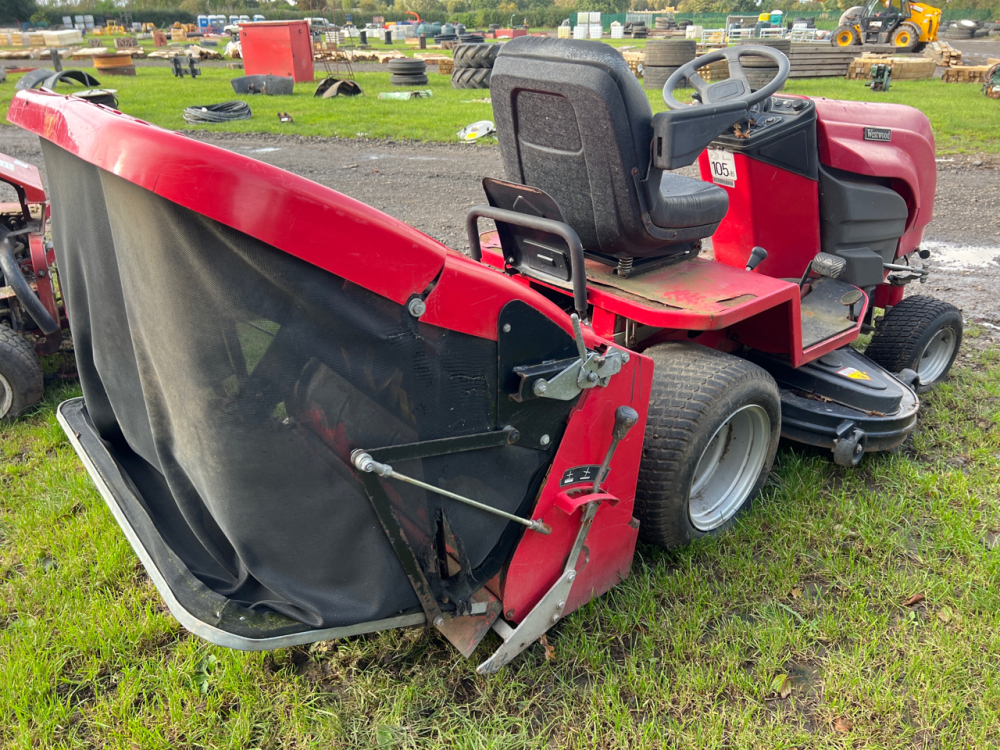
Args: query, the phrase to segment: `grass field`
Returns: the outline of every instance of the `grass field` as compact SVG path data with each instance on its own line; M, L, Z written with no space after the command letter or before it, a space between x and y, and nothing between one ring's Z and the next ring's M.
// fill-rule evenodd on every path
M312 97L316 84L297 84L293 97L235 96L229 83L240 71L205 67L200 79L176 79L168 68L138 68L136 77L106 77L102 84L118 89L122 111L166 128L181 130L197 127L215 131L285 133L298 135L403 139L454 142L458 131L468 123L493 117L488 90L458 90L451 88L449 76L430 72L427 88L433 92L432 98L406 101L377 100L379 92L404 90L390 85L388 73L358 73L357 78L367 96L326 100ZM1000 153L1000 112L996 101L981 95L979 84L945 84L938 80L897 81L886 94L873 93L860 81L828 78L791 80L785 88L788 93L852 100L892 102L914 106L926 113L934 129L939 153L977 152ZM216 103L240 98L249 102L254 116L249 120L216 125L188 126L181 117L184 107ZM9 84L0 87L0 114L5 118L14 87ZM665 109L659 91L647 91L655 112ZM278 111L291 113L295 123L283 124L277 119Z
M7 748L598 748L987 747L1000 738L1000 495L1000 349L971 354L952 380L926 399L917 434L897 455L868 456L857 470L838 469L824 454L783 446L772 482L754 509L726 536L674 553L640 548L629 580L557 625L548 636L556 657L549 662L537 644L495 677L479 677L473 668L499 641L491 634L470 662L462 659L434 632L414 629L267 653L245 654L211 646L184 632L168 613L55 422L54 404L77 393L72 385L53 390L34 416L0 428L0 687L0 746Z

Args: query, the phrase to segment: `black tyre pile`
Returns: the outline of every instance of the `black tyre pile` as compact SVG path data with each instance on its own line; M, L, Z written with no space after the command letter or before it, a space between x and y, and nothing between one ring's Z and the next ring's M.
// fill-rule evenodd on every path
M648 30L644 22L638 21L640 22L633 22L631 26L631 35L633 39L647 38Z
M747 56L740 58L740 63L753 91L762 89L774 79L778 71L778 64L769 58L761 56ZM754 39L739 42L738 45L750 45L765 46L773 48L788 56L791 50L791 41L786 39Z
M658 31L666 31L679 28L672 15L669 16L660 16L655 19L655 29Z
M459 33L459 40L461 44L481 44L485 42L485 38L482 34L466 33Z
M388 65L391 85L400 86L416 86L427 85L428 79L426 72L426 63L422 60L407 58L394 58L389 61Z
M945 33L946 38L959 40L970 39L974 38L978 29L978 22L971 20L960 20L962 21L952 22L947 29Z
M668 78L681 66L695 59L696 49L696 44L694 40L652 39L647 42L643 75L643 84L646 89L662 89ZM686 80L681 82L682 87L687 85Z
M457 89L489 89L493 66L500 48L498 44L483 44L463 44L455 48L453 52L454 65L451 82L453 87Z

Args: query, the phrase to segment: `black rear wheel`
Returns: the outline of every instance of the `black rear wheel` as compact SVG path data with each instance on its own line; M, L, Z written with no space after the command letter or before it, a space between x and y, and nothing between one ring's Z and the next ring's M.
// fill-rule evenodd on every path
M963 321L961 313L955 306L925 295L916 295L905 298L897 305L889 310L879 324L864 353L868 358L894 374L909 368L920 376L919 392L924 392L945 379L958 354L963 334Z
M655 369L636 499L636 516L640 521L640 535L645 542L668 548L683 546L699 537L724 531L752 503L766 480L774 460L780 433L781 411L779 391L772 377L760 367L735 356L689 343L673 342L652 347L644 352L654 360Z
M12 420L40 401L43 395L44 383L44 375L39 358L34 348L26 338L4 326L0 326L0 422Z

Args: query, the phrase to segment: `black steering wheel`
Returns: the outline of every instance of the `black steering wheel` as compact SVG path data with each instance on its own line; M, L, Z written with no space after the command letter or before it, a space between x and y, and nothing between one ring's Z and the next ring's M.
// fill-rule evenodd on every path
M700 96L702 104L709 105L743 101L749 107L769 97L779 89L788 77L790 66L788 58L780 51L770 47L753 45L745 45L714 51L686 63L677 69L665 82L662 93L664 102L671 111L693 106L684 104L674 98L673 93L682 79L687 78ZM751 86L738 59L745 56L761 56L769 58L778 64L778 70L773 80L757 92L751 92ZM696 71L700 68L723 59L729 63L729 77L725 81L706 83Z

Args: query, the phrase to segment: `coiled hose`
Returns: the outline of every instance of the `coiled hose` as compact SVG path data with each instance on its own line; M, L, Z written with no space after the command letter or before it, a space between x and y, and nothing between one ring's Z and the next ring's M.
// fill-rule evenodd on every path
M218 104L210 105L198 105L186 108L183 113L183 118L186 122L194 124L205 123L218 123L246 119L250 119L252 114L248 104L242 101L229 101Z
M14 244L11 238L11 232L5 227L0 226L0 269L6 285L12 288L17 299L37 325L44 335L50 335L59 330L59 324L54 319L31 288L24 276L14 254Z

